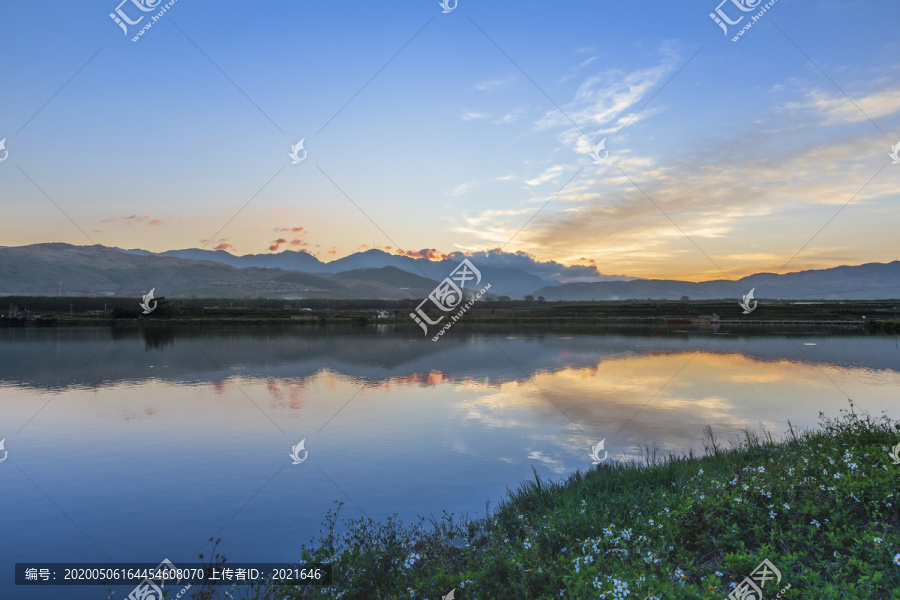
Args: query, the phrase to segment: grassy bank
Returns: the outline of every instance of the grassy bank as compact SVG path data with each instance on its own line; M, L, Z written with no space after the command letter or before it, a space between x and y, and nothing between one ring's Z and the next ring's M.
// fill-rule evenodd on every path
M523 485L485 520L459 520L450 516L404 525L394 518L382 522L347 520L345 534L337 511L328 515L322 537L304 552L304 559L334 563L337 585L331 588L283 587L262 590L234 589L235 597L282 600L319 598L438 599L455 588L456 599L601 598L678 598L723 599L767 558L783 575L777 587L770 581L764 589L767 600L784 590L780 598L871 599L900 598L900 466L892 463L890 448L900 441L900 425L885 416L874 418L854 412L852 408L835 419L822 416L820 427L809 431L790 430L782 442L749 430L725 449L708 430L703 456L657 456L645 447L643 465L606 462L555 485L536 479Z
M80 297L2 296L0 300L0 326L51 325L90 325L120 323L136 323L141 325L188 324L278 323L295 325L317 323L361 323L396 324L417 327L409 316L422 300L333 300L313 299L288 301L275 299L238 300L221 298L156 299L158 303L152 313L144 316L135 298L107 297L98 298ZM517 300L481 300L465 313L464 323L538 325L567 324L589 325L600 324L634 324L685 326L715 314L724 319L800 320L843 321L860 326L863 322L872 332L895 333L900 325L900 302L893 300L871 301L835 301L819 303L769 300L750 315L746 317L735 300L699 300L689 301L643 300L559 302ZM382 309L392 316L387 319L375 318ZM431 318L445 316L436 309L431 309ZM36 314L43 317L41 324L30 321Z

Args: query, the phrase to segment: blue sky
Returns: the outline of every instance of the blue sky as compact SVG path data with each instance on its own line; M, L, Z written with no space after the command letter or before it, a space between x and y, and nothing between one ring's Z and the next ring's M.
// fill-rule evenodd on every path
M241 254L304 249L327 261L370 247L443 253L501 248L567 264L596 264L599 273L700 280L898 259L900 169L888 155L900 139L900 5L890 2L825 1L813 4L779 0L735 43L708 16L719 3L489 2L462 1L446 15L435 0L371 3L310 0L261 3L178 1L135 43L130 37L157 12L140 12L130 0L121 7L132 19L146 15L127 37L109 16L119 1L7 3L0 7L0 29L8 54L0 66L0 132L10 156L0 165L0 246L54 241L159 250L204 246ZM303 137L308 156L294 166L288 152ZM589 153L603 138L610 155L597 165ZM752 15L729 1L721 9L734 18Z

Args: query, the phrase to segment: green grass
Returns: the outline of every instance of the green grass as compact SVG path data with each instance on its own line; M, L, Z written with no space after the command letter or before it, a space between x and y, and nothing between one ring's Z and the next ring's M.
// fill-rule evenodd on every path
M605 463L560 483L547 483L535 475L484 520L461 520L448 515L405 525L393 517L383 522L339 519L340 505L327 515L321 537L303 551L303 561L331 562L335 567L335 587L233 588L234 597L277 600L325 598L438 599L455 587L457 599L607 598L723 599L766 558L783 574L778 587L769 582L764 591L767 600L789 585L781 599L900 599L900 465L891 464L890 448L900 441L900 424L883 415L880 419L857 413L851 405L838 419L822 416L818 429L800 432L791 428L783 441L745 429L743 439L724 448L707 426L703 456L660 456L645 446L642 464ZM347 533L336 533L341 523L347 526Z

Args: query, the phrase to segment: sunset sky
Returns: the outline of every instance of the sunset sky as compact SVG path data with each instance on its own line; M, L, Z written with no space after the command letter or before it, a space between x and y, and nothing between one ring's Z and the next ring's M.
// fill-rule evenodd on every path
M243 254L305 249L326 262L366 248L444 253L500 248L570 265L595 263L600 273L697 281L900 259L900 168L888 155L900 139L900 3L826 0L812 4L779 0L735 43L730 39L759 9L742 13L730 0L720 9L733 19L746 15L726 36L710 16L719 0L672 3L459 1L456 9L444 15L437 0L377 2L276 1L264 3L178 1L134 43L131 39L164 4L144 13L128 0L120 8L130 19L145 18L126 33L110 18L120 0L36 3L11 0L0 6L0 29L7 59L0 63L0 135L9 157L0 164L0 246L61 242L161 251L202 246ZM293 165L288 152L303 137L308 156ZM604 138L609 158L596 165L589 153Z

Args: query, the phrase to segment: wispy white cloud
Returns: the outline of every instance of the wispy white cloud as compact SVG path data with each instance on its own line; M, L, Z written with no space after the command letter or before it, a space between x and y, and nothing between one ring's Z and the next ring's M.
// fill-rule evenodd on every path
M512 123L519 120L525 114L526 110L525 106L520 106L507 113L499 119L493 121L493 123L498 124L507 124Z
M457 197L467 193L472 190L480 186L481 184L477 182L466 182L458 185L446 192L446 194L453 197Z
M788 103L784 108L788 110L813 110L825 117L826 124L854 123L886 116L900 111L900 88L888 88L854 98L852 102L845 96L839 93L830 94L820 90L810 90L806 92L806 100Z
M579 85L574 97L571 101L561 106L565 115L554 109L547 112L536 124L537 129L562 128L568 130L573 127L571 119L583 126L591 125L607 128L618 121L633 117L640 103L676 66L677 57L672 51L664 51L661 62L657 65L629 72L624 72L618 69L610 69L589 77Z
M473 86L474 89L480 91L492 91L506 87L515 81L516 77L515 75L509 75L504 77L494 79L478 83Z
M536 177L525 181L526 185L531 186L536 186L546 182L554 180L565 169L565 165L554 165L554 166L547 168L543 173Z
M597 60L598 56L592 56L578 64L575 68L580 69L592 63Z
M466 111L461 117L462 120L466 121L478 119L487 118L488 116L487 114L475 111Z
M569 68L567 73L560 78L560 82L564 82L572 79L578 76L578 72L585 67L596 61L599 57L595 55L582 61L576 65Z

